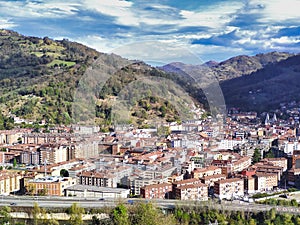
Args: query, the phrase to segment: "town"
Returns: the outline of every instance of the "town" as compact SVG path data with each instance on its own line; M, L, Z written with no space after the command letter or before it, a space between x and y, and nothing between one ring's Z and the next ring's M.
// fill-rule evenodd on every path
M1 168L0 175L0 195L61 196L80 198L112 199L134 197L149 199L172 199L205 201L212 197L220 200L249 199L256 193L270 193L293 187L300 188L300 164L299 119L300 107L294 102L286 105L282 103L281 108L271 113L264 113L260 116L255 112L242 112L238 109L230 109L221 128L215 124L210 116L204 119L199 119L184 121L180 124L175 122L162 124L160 128L138 129L128 125L116 125L114 131L106 133L99 132L99 128L95 126L63 126L35 129L23 128L0 131L1 150L0 155ZM15 117L15 123L20 122Z

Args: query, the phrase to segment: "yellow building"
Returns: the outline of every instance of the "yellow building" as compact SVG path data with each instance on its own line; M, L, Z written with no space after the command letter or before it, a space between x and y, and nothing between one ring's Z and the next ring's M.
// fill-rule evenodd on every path
M22 177L20 174L15 172L1 171L0 174L0 195L8 195L13 192L19 191L20 189L20 181Z

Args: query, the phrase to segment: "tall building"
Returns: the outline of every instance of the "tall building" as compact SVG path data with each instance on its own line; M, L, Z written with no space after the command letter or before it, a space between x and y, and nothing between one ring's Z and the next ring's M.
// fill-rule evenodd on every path
M46 160L48 164L53 164L67 161L67 148L68 146L56 144L45 144L40 147L40 164L43 164Z

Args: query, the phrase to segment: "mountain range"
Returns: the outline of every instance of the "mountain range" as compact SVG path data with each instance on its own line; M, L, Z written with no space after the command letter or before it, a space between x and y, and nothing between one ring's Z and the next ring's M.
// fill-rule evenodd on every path
M145 127L155 120L175 121L180 119L180 114L187 114L186 108L190 108L192 104L208 108L207 99L201 87L210 91L211 80L216 81L223 92L227 107L238 107L245 110L252 110L263 111L278 107L279 103L300 100L300 82L298 78L300 72L299 55L279 52L273 52L251 56L237 56L219 63L212 61L199 65L189 65L178 62L156 68L139 61L131 61L113 54L104 54L78 43L67 40L53 40L47 37L42 38L25 36L9 30L0 30L0 104L1 108L0 123L0 128L7 128L5 119L13 115L27 120L38 121L44 120L54 124L68 124L84 120L93 120L95 116L98 124L102 124L104 128L112 125L113 107L118 97L122 96L128 98L126 109L130 114L129 122ZM145 92L141 91L135 94L137 87L131 84L137 83L141 80L146 81L147 85L139 84L140 89L144 88ZM192 73L205 74L198 82L201 86L195 84ZM159 84L168 80L172 81L172 86L167 81L163 89ZM94 103L90 109L86 99ZM104 79L103 73L110 75ZM191 97L183 95L187 92ZM115 107L115 112L121 110Z
M181 63L171 63L159 68L165 71L180 74L184 77L185 71L193 70L204 71L206 77L215 78L218 80L223 93L227 108L233 107L237 107L243 110L263 111L267 111L278 108L280 103L286 103L300 100L300 55L281 52L272 52L264 54L260 54L253 56L249 56L243 55L234 57L219 63L215 62L210 62L199 65L189 65Z

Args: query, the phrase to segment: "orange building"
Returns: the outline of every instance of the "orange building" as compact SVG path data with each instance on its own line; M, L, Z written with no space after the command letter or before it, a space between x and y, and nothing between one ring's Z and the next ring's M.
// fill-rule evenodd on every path
M76 179L69 177L44 177L42 178L35 179L33 180L29 180L25 185L28 194L35 195L60 196L64 196L64 189L65 189L76 184Z

